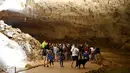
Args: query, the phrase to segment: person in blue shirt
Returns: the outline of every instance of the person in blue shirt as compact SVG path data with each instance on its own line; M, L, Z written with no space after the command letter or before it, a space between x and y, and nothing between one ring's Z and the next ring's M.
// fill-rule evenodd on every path
M100 53L100 48L95 48L95 53L94 51L96 61L101 60L99 59L103 59L102 55Z
M49 66L54 65L53 58L54 60L53 55L53 54L51 50L49 50L48 53L48 59L50 64L51 65Z
M88 59L89 61L89 52L85 51L84 55L84 59Z

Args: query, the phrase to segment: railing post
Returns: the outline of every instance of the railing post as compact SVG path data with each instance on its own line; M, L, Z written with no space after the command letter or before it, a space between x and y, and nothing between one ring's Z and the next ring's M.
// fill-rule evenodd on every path
M14 70L15 70L15 73L16 73L16 66Z

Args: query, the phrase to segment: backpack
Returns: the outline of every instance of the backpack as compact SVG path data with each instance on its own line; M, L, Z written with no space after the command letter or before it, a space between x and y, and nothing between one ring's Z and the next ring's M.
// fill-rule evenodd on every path
M43 49L42 54L44 56L48 55L47 54L47 53L46 49Z

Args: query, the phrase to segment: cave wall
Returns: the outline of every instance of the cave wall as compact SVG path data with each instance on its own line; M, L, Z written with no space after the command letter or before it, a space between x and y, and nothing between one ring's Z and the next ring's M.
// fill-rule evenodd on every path
M129 33L130 25L130 10L130 1L128 0L81 0L79 3L78 0L74 2L69 1L71 2L62 3L60 2L45 2L38 4L40 3L33 3L33 9L31 10L27 8L25 9L23 14L15 13L9 14L12 12L6 11L8 12L4 11L5 15L4 16L2 12L1 19L5 19L7 23L11 23L13 27L17 27L26 32L30 34L36 38L40 41L42 41L45 39L52 41L53 40L63 41L68 42L71 40L79 42L82 42L87 41L92 44L104 45L116 48L129 48L130 40L129 35L130 37L130 31Z

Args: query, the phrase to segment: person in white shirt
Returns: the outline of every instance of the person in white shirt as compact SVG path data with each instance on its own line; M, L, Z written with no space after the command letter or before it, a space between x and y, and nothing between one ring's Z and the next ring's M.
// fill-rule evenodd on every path
M72 45L71 51L72 53L72 62L71 67L73 67L73 62L76 61L76 66L77 68L77 63L79 50L76 46L75 48L75 45Z
M92 53L93 51L94 53L94 48L92 47L90 47Z
M55 56L55 61L58 61L58 54L59 48L57 46L57 44L53 46L53 48Z
M91 51L91 61L95 59L94 53L95 51L95 47L94 49L91 45L90 49Z

